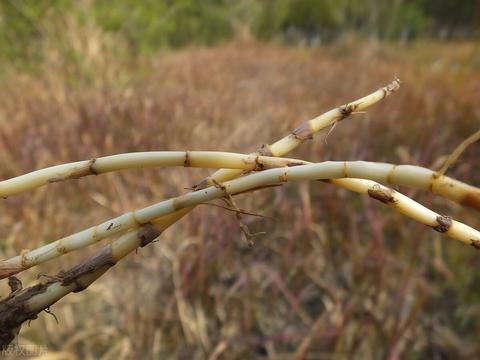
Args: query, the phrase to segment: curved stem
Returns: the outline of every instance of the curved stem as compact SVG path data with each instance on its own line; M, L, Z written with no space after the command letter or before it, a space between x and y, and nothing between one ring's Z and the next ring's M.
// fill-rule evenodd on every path
M399 89L401 80L397 79L388 85L366 96L349 103L345 104L305 122L292 131L292 133L270 145L264 145L258 150L251 155L258 154L279 157L284 155L290 152L306 141L312 139L315 134L326 127L334 125L348 117L353 113L362 111L380 101ZM195 186L199 189L215 184L215 182L223 182L237 177L242 174L238 170L222 169L216 172Z
M0 302L0 346L4 346L12 341L23 322L29 319L35 318L38 313L47 308L71 292L82 291L123 258L140 247L146 246L154 240L170 225L170 217L175 216L171 209L169 214L142 225L137 229L131 230L103 248L91 258L65 272L61 272L46 284L38 284L13 295ZM402 194L394 190L370 180L358 179L337 179L328 181L355 192L365 194L391 207L399 212L452 238L473 245L476 249L480 248L480 233L473 228L432 211ZM184 206L197 204L191 194L202 194L220 197L225 195L248 190L260 183L275 183L287 181L319 178L319 173L312 173L303 171L295 172L296 168L289 169L275 169L228 182L222 185L206 189L200 192L191 193L166 201L179 202ZM268 176L259 176L269 172ZM256 176L256 181L251 179Z
M52 183L115 171L137 168L166 167L181 166L185 167L216 168L223 167L237 170L241 173L246 170L260 170L277 167L298 165L308 163L300 160L276 158L272 157L225 152L207 151L152 151L120 154L58 165L42 169L9 179L0 182L0 197L6 197L30 190Z
M331 182L358 192L368 192L368 186L382 186L375 182L364 183L369 180L345 179L349 177L383 181L394 179L400 184L426 188L430 186L430 181L435 173L429 170L408 165L400 165L382 164L360 161L347 162L329 161L321 163L271 169L249 175L228 181L220 185L212 186L199 191L192 192L140 209L125 214L33 250L24 252L20 255L0 262L0 278L4 278L64 254L90 245L107 237L118 234L150 222L169 214L169 218L161 220L166 228L177 219L190 211L192 207L204 202L220 198L228 194L232 195L271 185L279 184L289 181L341 179ZM422 206L420 210L415 206L416 202L404 196L401 203L408 205L395 209L427 225L434 227L439 225L436 221L437 214L430 212L427 217L419 215L426 214L429 210ZM459 232L455 231L445 232L450 236L465 243L480 240L480 233L470 227L464 228Z

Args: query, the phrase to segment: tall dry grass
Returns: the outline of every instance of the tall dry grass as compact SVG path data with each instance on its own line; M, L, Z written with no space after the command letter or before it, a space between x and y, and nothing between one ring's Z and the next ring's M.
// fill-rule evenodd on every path
M69 296L52 308L60 323L46 313L23 330L19 342L46 344L50 350L69 352L80 358L192 358L205 359L360 357L447 357L466 358L480 355L477 337L480 330L476 267L479 255L470 248L443 241L431 231L379 206L375 202L321 183L302 183L238 198L240 207L274 217L270 220L247 218L251 232L267 231L251 251L246 247L234 216L214 207L201 206L162 236L161 241L128 258L84 292ZM0 89L0 175L3 179L49 165L128 151L167 150L216 150L246 152L281 136L298 123L390 81L394 75L401 76L404 86L394 97L336 127L325 142L320 138L301 147L291 156L312 160L365 160L415 164L439 169L445 156L479 127L479 53L473 44L398 47L369 44L357 45L347 44L313 50L238 43L212 49L192 48L176 52L164 51L150 59L120 60L86 40L77 45L88 55L83 66L72 65L54 53L34 75L11 73ZM20 250L39 246L46 239L58 238L121 213L178 194L208 173L200 170L135 170L53 185L28 194L1 200L1 258L16 255ZM479 214L412 189L406 193L439 212L448 213L478 228ZM479 145L472 145L447 174L480 186ZM26 284L40 272L53 273L53 267L69 267L78 256L73 254L21 276Z

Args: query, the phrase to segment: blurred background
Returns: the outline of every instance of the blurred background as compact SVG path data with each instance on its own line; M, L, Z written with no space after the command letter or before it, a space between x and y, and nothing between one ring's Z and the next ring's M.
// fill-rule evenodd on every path
M303 121L373 91L399 77L403 84L399 91L376 106L339 124L325 142L325 131L290 155L307 160L362 160L416 164L436 170L459 143L479 128L480 62L479 36L480 4L474 0L256 0L60 1L6 0L0 2L0 178L5 179L46 166L117 153L154 150L212 150L250 152L285 135ZM126 258L84 292L68 295L50 309L58 320L45 312L21 330L19 344L47 345L50 354L67 359L452 359L480 358L480 258L473 248L448 239L370 199L323 183L297 183L237 197L239 207L270 218L246 217L251 232L266 231L249 250L233 214L204 204L165 232L159 241ZM0 256L9 257L121 214L179 194L209 173L205 170L183 169L136 170L56 184L0 201ZM480 229L480 214L425 192L402 188L398 189L436 211ZM469 147L447 174L480 187L479 143ZM35 284L38 273L53 274L86 258L96 249L88 249L26 272L20 277L24 285ZM3 296L9 293L4 280L0 285Z

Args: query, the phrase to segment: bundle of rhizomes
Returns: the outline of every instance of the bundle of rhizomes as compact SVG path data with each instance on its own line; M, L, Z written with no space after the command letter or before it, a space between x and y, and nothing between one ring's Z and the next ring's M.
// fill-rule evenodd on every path
M362 98L329 111L299 126L288 135L273 144L261 146L257 151L248 155L223 152L185 151L165 151L122 154L55 166L6 180L0 182L0 197L4 198L56 182L138 167L177 167L222 168L194 186L192 191L147 207L129 212L89 228L0 262L0 279L8 279L11 292L0 301L0 346L5 347L16 337L24 321L35 319L38 313L47 309L66 295L84 290L109 269L129 254L158 238L162 232L200 204L217 199L224 199L230 209L236 211L239 219L243 212L234 203L233 197L237 194L283 184L287 182L321 180L368 196L452 239L480 248L480 232L445 215L438 214L397 191L379 183L411 187L429 191L463 205L480 209L480 189L445 176L443 171L438 172L412 165L398 165L361 161L330 161L315 163L282 157L327 127L331 129L344 119L373 105L399 89L401 81L395 80L390 84ZM120 235L117 239L100 249L96 254L70 269L62 271L33 286L23 289L21 283L14 275L67 253L84 248L113 235ZM240 227L249 241L252 235L245 226Z

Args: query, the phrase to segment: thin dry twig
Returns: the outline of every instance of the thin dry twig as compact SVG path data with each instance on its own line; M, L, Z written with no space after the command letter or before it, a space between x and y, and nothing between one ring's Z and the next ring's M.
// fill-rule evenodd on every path
M466 149L474 143L480 140L480 129L470 136L457 146L454 151L450 154L443 165L438 171L438 175L444 175L448 169L450 167L454 164Z
M201 203L198 205L203 205L216 207L229 211L233 212L237 212L241 214L249 216L258 217L271 220L272 220L276 219L273 217L247 211L239 208L235 208L228 206L223 206L219 204L211 203L203 202L205 203Z

